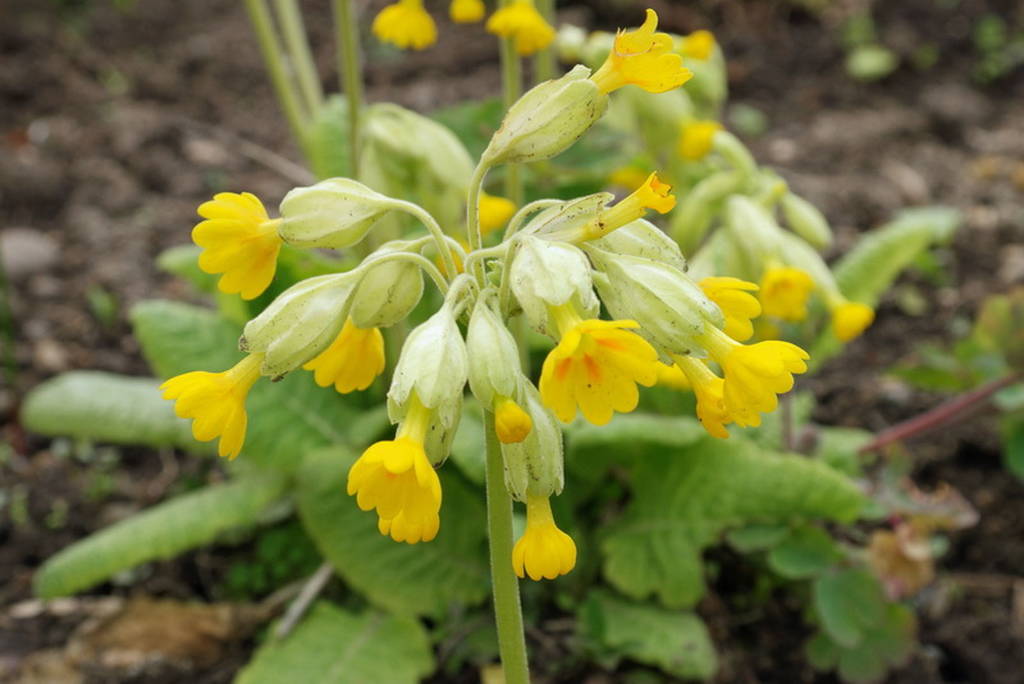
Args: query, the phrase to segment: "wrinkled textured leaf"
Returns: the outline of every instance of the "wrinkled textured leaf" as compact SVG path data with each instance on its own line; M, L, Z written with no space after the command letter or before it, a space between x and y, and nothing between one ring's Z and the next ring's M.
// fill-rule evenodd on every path
M799 457L768 454L737 438L724 441L705 438L685 448L649 453L637 463L633 473L633 497L623 517L611 527L603 542L605 576L617 589L638 600L654 594L668 607L691 607L704 592L701 552L725 530L754 523L768 524L803 519L824 518L847 522L854 519L863 505L863 496L851 481L825 465Z
M245 477L224 485L215 485L171 499L104 529L66 548L48 560L35 576L34 585L36 594L44 598L69 595L89 588L124 570L149 561L171 558L185 551L210 542L224 531L254 523L263 511L281 495L285 485L284 478L268 477Z
M364 594L372 602L397 614L438 616L446 613L456 605L470 605L482 602L489 593L489 575L486 557L483 501L478 492L473 492L449 467L441 470L443 494L440 532L434 541L412 545L398 543L380 534L375 513L361 511L345 490L348 470L355 459L355 454L341 448L332 448L309 454L299 474L298 506L303 523L322 553L349 585Z
M238 684L279 684L283 682L314 682L325 684L359 682L386 682L390 684L415 684L434 670L432 652L427 635L419 621L373 612L354 614L322 601L315 604L297 628L285 640L267 640L256 652L253 658L234 681Z

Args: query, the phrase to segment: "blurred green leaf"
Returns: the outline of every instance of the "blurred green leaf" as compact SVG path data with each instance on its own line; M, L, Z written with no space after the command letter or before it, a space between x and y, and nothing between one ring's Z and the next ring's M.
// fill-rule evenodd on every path
M880 44L867 44L854 47L847 56L845 65L848 73L854 78L861 81L875 81L884 78L892 73L898 67L899 57L891 50Z
M839 551L830 535L819 528L811 526L804 526L795 530L770 551L767 558L769 566L781 576L791 579L809 578L818 575L832 565L839 558Z
M885 605L880 614L879 622L866 630L862 640L857 646L845 647L832 640L826 632L819 632L805 645L805 652L811 665L819 670L826 671L838 667L840 677L844 682L861 683L875 682L882 679L889 668L901 666L913 652L916 629L916 621L911 609L901 604L894 603Z
M238 684L278 684L291 681L324 684L360 682L384 682L398 684L419 682L434 670L433 653L426 633L419 621L375 612L356 614L321 601L313 606L309 613L291 634L283 640L268 639L256 652L253 658L234 680Z
M841 646L848 648L861 644L868 633L880 624L885 614L885 600L880 584L867 570L859 568L847 568L835 570L816 579L813 585L814 607L823 627L831 639Z
M202 248L190 243L169 248L165 250L157 257L156 264L161 270L184 279L201 292L212 293L217 291L218 275L206 273L199 268L198 261Z
M307 130L309 141L308 148L311 152L310 165L317 178L322 179L341 176L350 176L350 148L348 140L348 113L347 102L343 96L335 94L328 97Z
M1024 481L1024 416L1017 415L1006 419L1003 424L1004 462L1008 470L1020 479Z
M728 543L742 553L748 553L770 549L788 536L791 530L789 526L783 524L771 525L759 525L755 524L729 531L726 536Z
M861 473L861 461L858 451L861 447L871 441L873 434L865 430L854 428L828 427L817 427L817 447L815 451L816 458L831 467L851 477L859 477Z

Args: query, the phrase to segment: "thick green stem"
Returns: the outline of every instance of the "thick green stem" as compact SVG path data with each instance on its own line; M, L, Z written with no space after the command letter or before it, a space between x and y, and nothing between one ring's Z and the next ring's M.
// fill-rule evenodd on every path
M534 80L539 83L553 78L555 73L555 57L553 43L536 54L534 61ZM555 20L555 0L535 0L535 5L537 9L544 18L550 25L554 26Z
M351 176L358 179L360 170L361 109L363 105L363 86L360 60L359 35L352 0L334 0L333 4L337 34L339 70L348 105L348 134Z
M503 94L503 103L506 111L518 100L522 93L522 76L521 61L512 38L501 38L500 43L500 52L502 72ZM521 168L517 165L507 165L505 179L505 195L519 207L523 202L523 188L521 174ZM511 0L502 0L501 6L509 5Z
M306 134L306 127L308 123L308 113L304 110L293 81L289 76L283 59L284 51L274 28L265 0L245 0L246 7L257 38L262 55L277 97L297 143L307 159L312 159Z
M289 55L291 65L311 118L316 116L323 103L323 94L318 74L314 63L300 9L296 0L275 0L276 12Z
M518 582L513 570L512 560L513 538L511 497L505 486L503 462L494 426L494 415L486 411L484 418L486 429L486 483L488 531L493 591L499 650L506 684L529 684L529 674Z

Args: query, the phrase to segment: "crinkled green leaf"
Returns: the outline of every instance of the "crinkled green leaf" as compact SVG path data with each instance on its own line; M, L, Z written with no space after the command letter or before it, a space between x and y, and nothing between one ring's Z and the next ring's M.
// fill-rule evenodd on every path
M481 492L470 489L451 468L441 470L443 497L440 532L433 541L411 545L396 542L379 533L375 513L360 511L353 497L346 495L347 474L356 456L344 448L331 448L312 453L307 457L299 474L298 507L303 523L321 552L348 584L366 596L371 602L398 614L440 616L458 605L472 605L482 602L489 594L489 578L485 542L485 513Z
M631 597L641 599L655 593L666 607L691 607L704 592L701 552L727 529L756 523L769 524L822 518L848 522L856 517L865 499L853 482L829 467L805 458L765 452L747 442L734 438L727 441L705 437L686 447L649 452L634 466L632 482L633 497L623 517L611 526L601 546L605 556L604 574L613 585Z
M320 684L347 684L353 682L386 682L390 684L416 684L434 670L432 650L426 633L419 621L376 612L352 613L321 600L313 606L309 613L288 637L282 640L269 639L261 646L235 680L236 684L279 684L283 682L316 682Z
M781 576L792 579L808 578L819 574L832 565L839 556L839 552L831 536L819 528L811 526L804 526L795 530L769 552L767 559L770 567Z
M286 483L282 477L244 477L227 484L212 486L171 499L106 528L64 549L47 561L35 576L34 586L36 594L45 598L69 595L89 588L124 570L146 562L171 558L185 551L210 542L227 530L254 523L265 509L280 497Z
M817 446L815 450L815 456L827 465L851 477L860 477L862 469L861 458L858 450L873 439L873 434L865 430L854 428L830 427L818 427L817 429Z

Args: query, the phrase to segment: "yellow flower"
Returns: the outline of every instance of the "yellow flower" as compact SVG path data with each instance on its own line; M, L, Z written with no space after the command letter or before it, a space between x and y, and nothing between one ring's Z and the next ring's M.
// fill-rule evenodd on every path
M509 444L522 442L529 434L532 428L532 420L529 414L513 400L507 397L499 397L495 402L494 415L496 432L500 442Z
M658 18L653 9L647 9L646 19L641 27L633 31L618 31L612 50L605 62L591 78L602 92L608 93L629 84L636 85L651 93L660 93L679 87L693 76L692 72L682 66L682 57L672 52L673 40L667 33L656 33Z
M697 400L696 415L708 433L717 438L724 439L728 438L729 434L725 427L731 420L724 401L724 380L712 372L703 361L687 356L674 356L677 365L685 375L693 389Z
M406 417L400 425L395 439L378 442L370 446L352 466L348 474L347 493L356 496L357 504L362 511L377 510L379 531L397 541L411 544L433 540L437 535L440 523L439 514L442 498L440 479L427 457L423 444L430 425L431 413L413 396Z
M815 286L813 279L805 272L796 268L773 265L766 268L761 282L759 296L764 314L773 317L788 321L800 321L807 317L807 302L811 292Z
M316 384L324 388L334 383L336 391L343 394L365 389L371 385L375 378L383 372L385 365L384 340L378 328L363 329L356 326L349 317L333 342L321 353L302 367L313 372Z
M671 186L661 181L655 173L651 173L639 188L612 207L600 213L598 217L584 227L583 239L587 240L599 238L646 215L648 210L654 210L662 214L672 211L676 203L676 198L671 193Z
M479 208L480 232L485 236L504 226L516 211L516 205L510 200L503 197L490 195L485 192L480 194Z
M518 577L523 578L528 575L532 580L553 579L570 572L575 566L577 555L576 547L571 537L559 529L554 521L548 496L529 496L527 500L527 525L524 534L515 544L512 555L514 569Z
M548 355L543 364L539 388L543 402L564 422L573 421L578 407L587 420L596 425L606 424L615 412L629 412L635 409L640 398L636 385L653 386L658 378L658 354L648 342L628 329L640 327L635 321L582 320L570 303L550 309L560 334L560 342Z
M706 296L720 308L725 318L724 332L737 341L745 341L753 335L753 326L750 321L761 314L761 304L749 292L758 290L758 285L732 277L709 277L701 280L700 285Z
M694 161L702 159L710 152L715 134L723 128L721 124L712 120L698 120L685 123L682 127L678 150L680 156L685 160Z
M195 226L192 232L192 240L204 249L199 258L199 267L207 273L224 275L218 280L218 288L225 293L239 293L243 299L250 300L261 294L268 286L274 277L281 240L276 231L281 219L270 220L260 199L249 193L224 193L216 194L213 200L205 202L198 208L198 214L205 219Z
M386 6L376 16L372 24L372 31L381 41L392 44L403 49L411 48L421 50L435 43L437 38L437 31L434 19L423 9L422 0L400 0L396 3Z
M485 11L484 3L480 0L452 0L449 9L449 14L452 21L456 23L470 23L479 21L483 18Z
M677 364L670 365L659 362L657 366L657 385L679 390L690 390L692 387L687 377Z
M832 329L837 338L844 342L848 342L859 336L868 327L872 324L875 316L874 310L870 307L861 303L844 300L832 307Z
M807 371L805 360L810 357L803 349L786 341L771 340L749 345L738 343L716 328L709 326L701 340L713 359L722 367L724 375L723 394L727 413L736 424L755 426L760 423L760 413L773 411L777 406L777 395L789 391L793 385L793 375Z
M486 30L491 33L503 37L514 39L517 52L523 56L529 56L547 47L555 39L555 31L535 8L532 0L514 0L513 2L497 10L487 21Z
M632 166L624 166L617 169L610 175L608 180L609 184L627 189L632 191L637 189L644 185L649 176L647 172Z
M193 371L171 378L161 385L164 399L175 400L174 411L179 417L194 419L192 429L194 437L200 441L209 441L219 436L218 452L221 457L234 458L239 454L244 442L247 424L245 405L248 392L260 375L260 368L264 354L249 354L229 370L217 373L201 371Z
M705 30L698 30L682 38L680 42L680 52L688 58L704 61L708 59L712 54L716 45L716 41L713 34L709 31Z

